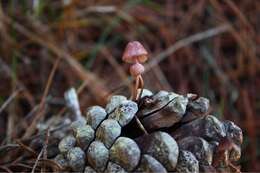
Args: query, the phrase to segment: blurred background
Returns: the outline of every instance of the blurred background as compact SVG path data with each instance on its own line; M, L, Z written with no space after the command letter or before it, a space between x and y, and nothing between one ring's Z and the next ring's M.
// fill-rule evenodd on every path
M211 100L211 113L219 118L232 120L242 128L244 133L244 142L241 163L242 171L253 171L260 170L260 134L258 128L260 128L260 95L258 89L260 85L260 65L259 61L260 47L260 0L196 0L160 0L156 1L146 0L131 0L125 1L113 0L2 0L0 11L0 143L5 143L9 140L20 138L31 123L33 121L45 120L59 113L64 106L63 93L72 86L78 89L81 107L83 111L89 106L96 104L103 105L110 94L123 94L129 96L131 85L131 81L128 70L129 66L121 61L121 56L128 41L139 40L149 52L151 58L146 65L146 71L144 75L145 87L155 92L159 90L168 90L183 94L188 93L196 93ZM45 112L40 116L35 118L38 108Z

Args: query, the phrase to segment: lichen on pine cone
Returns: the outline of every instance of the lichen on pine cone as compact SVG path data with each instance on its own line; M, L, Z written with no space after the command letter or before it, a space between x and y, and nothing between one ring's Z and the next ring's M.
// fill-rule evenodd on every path
M195 94L180 95L172 92L160 91L155 94L145 88L138 102L128 100L125 96L117 95L111 96L105 108L98 106L93 106L87 109L84 119L72 122L70 126L70 133L63 137L58 145L59 153L53 160L63 168L63 171L98 172L182 172L188 173L197 172L239 171L239 167L234 165L241 155L241 146L243 138L241 129L231 121L221 121L209 114L209 100L203 97L199 97ZM149 134L144 134L136 122L135 115L141 122Z

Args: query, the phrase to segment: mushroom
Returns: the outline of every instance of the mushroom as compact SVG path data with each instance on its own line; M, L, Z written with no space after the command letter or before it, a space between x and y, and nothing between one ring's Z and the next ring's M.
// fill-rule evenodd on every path
M144 83L141 75L145 70L144 66L141 64L148 60L148 54L147 52L141 43L137 41L133 41L128 43L123 54L122 60L127 63L129 63L131 64L130 68L130 72L131 76L135 78L135 83L133 86L132 94L131 98L135 101L138 101L142 93L144 85ZM148 134L144 127L138 118L135 115L135 119L139 126L142 131L146 134ZM138 92L139 90L140 88L140 92Z
M132 64L130 68L130 72L131 76L135 78L135 84L133 89L132 96L133 100L138 100L141 94L143 87L143 80L141 75L145 70L144 66L141 64L148 60L148 54L147 52L141 43L137 41L133 41L128 43L123 54L122 60L127 63L128 63ZM141 91L138 95L138 92L137 92L139 88L141 88Z

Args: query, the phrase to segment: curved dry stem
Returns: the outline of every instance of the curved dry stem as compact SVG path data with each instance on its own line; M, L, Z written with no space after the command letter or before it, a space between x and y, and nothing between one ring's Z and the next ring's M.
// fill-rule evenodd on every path
M137 75L139 76L136 76L133 87L132 94L131 98L135 101L138 101L142 94L143 89L144 85L144 82L141 75ZM140 87L141 91L141 92L138 93L138 90Z
M139 80L139 87L137 88L137 92L138 91L139 88L141 89L140 92L138 92L137 93L136 100L139 100L141 98L143 91L144 86L144 82L142 76L140 75L138 76Z
M138 101L142 94L144 85L144 82L141 75L139 75L137 76L136 77L134 82L136 83L133 85L132 95L131 97L134 101ZM135 119L139 127L144 133L145 134L147 135L148 134L147 130L146 130L141 122L138 118L139 117L135 116ZM141 92L138 93L138 90L140 87L141 91Z

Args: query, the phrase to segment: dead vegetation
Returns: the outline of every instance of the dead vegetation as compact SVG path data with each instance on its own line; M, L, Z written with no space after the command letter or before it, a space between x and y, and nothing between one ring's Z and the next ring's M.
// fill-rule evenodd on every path
M18 167L34 169L35 159L40 164L51 166L55 170L59 166L46 159L45 146L39 154L25 144L36 135L43 135L45 142L48 146L48 134L37 134L37 124L54 116L62 117L65 112L63 94L69 87L77 87L82 110L93 104L105 105L107 96L113 93L122 93L130 95L132 80L127 72L128 66L121 61L121 56L125 45L131 40L139 40L149 52L151 60L146 64L146 71L143 75L145 83L145 88L155 91L165 89L184 94L190 92L210 98L215 115L224 116L219 118L231 120L240 126L245 134L245 139L241 163L243 171L252 171L259 170L259 135L257 130L260 124L260 120L257 115L260 109L258 89L260 84L259 71L260 67L259 58L260 49L259 22L260 2L255 0L234 1L230 0L188 1L175 0L153 1L148 0L120 1L101 0L96 2L92 1L74 0L53 1L49 0L15 0L7 1L3 0L1 4L0 13L0 103L0 156L8 151L12 151L8 157L18 158L9 164L0 158L1 169L10 172L9 168ZM34 160L29 164L16 164L23 157L34 155Z

